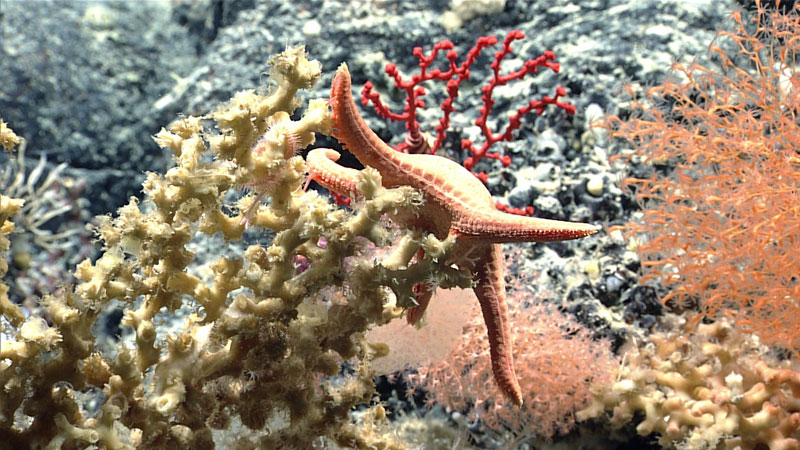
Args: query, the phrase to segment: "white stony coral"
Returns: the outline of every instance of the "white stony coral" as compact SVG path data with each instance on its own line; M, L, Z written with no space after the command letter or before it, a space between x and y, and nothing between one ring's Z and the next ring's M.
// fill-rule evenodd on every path
M304 140L299 131L300 124L290 120L289 116L286 112L280 111L267 119L268 131L257 140L248 154L238 158L234 166L239 169L240 188L245 188L255 192L256 197L245 215L245 218L251 217L254 209L264 195L273 195L286 181L287 167L289 160L299 153L304 146Z
M619 373L620 378L612 387L598 386L592 394L592 404L575 414L579 421L600 416L604 410L611 413L610 424L617 429L637 418L637 411L644 416L636 428L639 435L660 434L659 443L666 448L748 448L793 449L800 448L798 429L800 418L797 406L800 402L800 373L785 366L787 362L770 361L764 348L759 345L754 335L745 335L735 330L727 320L722 320L709 324L686 325L686 329L676 328L668 332L651 334L651 343L628 352Z
M22 326L20 329L20 335L25 341L34 343L47 349L51 348L62 340L61 334L56 329L49 327L45 319L33 317L28 319Z
M307 111L300 120L294 122L286 111L278 111L265 120L266 131L255 143L247 153L237 156L233 165L236 170L236 176L239 186L253 191L254 195L246 201L250 202L244 210L242 223L246 225L251 224L263 197L268 196L278 203L288 200L287 196L299 187L299 182L304 176L305 168L299 155L300 151L315 142L315 133L331 133L332 122L325 100L312 100Z
M0 146L6 151L10 151L20 143L21 139L8 127L6 122L4 122L0 117Z
M299 46L287 47L285 51L272 58L270 62L271 68L269 74L272 81L278 84L281 89L292 89L295 91L301 89L310 89L316 84L320 77L321 73L321 64L315 60L308 60L304 44Z

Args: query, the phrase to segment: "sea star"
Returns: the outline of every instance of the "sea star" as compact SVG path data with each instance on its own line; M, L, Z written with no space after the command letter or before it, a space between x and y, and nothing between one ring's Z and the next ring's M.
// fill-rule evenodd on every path
M445 157L426 154L405 154L392 149L369 128L358 111L352 96L350 75L346 65L342 64L333 79L330 104L333 112L334 137L363 164L380 171L383 187L411 186L422 192L425 200L417 216L405 217L403 225L431 232L440 239L452 234L456 235L456 254L462 256L458 263L473 273L474 288L488 331L492 368L496 382L503 393L518 405L522 405L522 395L515 372L512 351L512 341L507 316L505 288L505 269L501 242L554 241L580 238L596 233L600 226L507 214L497 210L491 194L481 181L461 165ZM307 161L310 177L332 191L347 195L356 192L357 171L335 164L340 154L332 149L315 149L308 154ZM418 297L419 306L408 310L408 320L412 323L420 319L432 292L421 292Z

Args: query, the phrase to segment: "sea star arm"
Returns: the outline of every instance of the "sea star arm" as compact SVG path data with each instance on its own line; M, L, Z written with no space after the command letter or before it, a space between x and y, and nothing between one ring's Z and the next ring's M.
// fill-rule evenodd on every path
M351 196L358 192L357 187L360 180L359 170L341 166L335 162L340 158L340 153L332 149L326 148L318 148L309 152L306 158L306 167L309 174L309 180L315 181L324 187L339 194Z
M543 242L569 240L580 238L594 234L602 228L598 225L576 222L570 222L510 214L502 212L493 208L480 215L465 215L457 218L451 226L454 232L467 239L473 238L482 242L504 243L517 242Z
M476 284L474 291L479 301L482 313L487 329L490 347L490 353L492 369L496 382L502 393L518 405L522 405L523 401L522 394L515 372L512 350L513 342L508 321L504 277L505 270L501 244L492 244L478 249L482 256L477 260L473 269L473 274Z
M306 163L309 176L309 180L313 180L328 189L339 194L352 196L357 190L357 185L359 181L359 171L341 166L335 162L340 158L340 154L334 150L326 148L318 148L309 152L306 159ZM407 320L409 324L414 325L421 319L433 295L433 291L421 285L415 288L417 306L407 309ZM416 258L420 259L424 257L424 252L421 248L417 253Z

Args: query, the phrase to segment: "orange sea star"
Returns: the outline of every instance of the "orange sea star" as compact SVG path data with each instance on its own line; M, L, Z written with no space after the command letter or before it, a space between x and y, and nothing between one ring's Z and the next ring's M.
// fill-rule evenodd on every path
M422 192L425 200L417 216L403 218L405 226L430 232L440 239L456 234L455 254L461 256L458 263L473 273L474 288L488 331L492 369L498 386L505 395L518 405L522 405L522 394L516 377L511 349L512 343L507 316L502 242L553 241L581 238L595 233L601 228L595 225L567 222L508 214L497 210L490 192L472 173L454 161L437 155L401 153L391 148L370 129L359 114L352 96L350 74L344 63L338 70L332 84L331 99L335 138L364 164L379 171L384 187L411 186ZM335 164L340 154L332 149L316 149L309 153L307 160L310 177L332 191L347 195L357 192L358 171ZM413 323L420 318L431 295L431 291L419 293L419 306L409 310L409 321Z

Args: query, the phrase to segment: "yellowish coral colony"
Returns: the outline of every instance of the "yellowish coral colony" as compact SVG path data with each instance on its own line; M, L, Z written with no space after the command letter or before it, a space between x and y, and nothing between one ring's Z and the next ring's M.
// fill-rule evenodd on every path
M420 205L420 194L410 188L383 189L377 171L364 170L359 186L364 201L353 213L338 208L314 191L302 191L306 163L294 151L314 142L314 133L331 133L326 101L312 101L300 121L288 119L300 104L294 94L319 80L320 64L308 60L301 46L273 57L271 79L278 84L266 95L243 91L208 117L184 117L156 135L156 143L174 154L175 166L162 175L149 173L144 184L145 201L132 200L113 218L104 218L95 230L104 250L100 259L80 263L75 274L81 282L41 300L49 322L27 315L0 290L0 302L8 336L0 350L0 441L14 448L97 445L109 448L214 448L212 429L243 428L238 439L266 447L308 448L329 441L348 447L397 447L401 444L379 430L381 407L372 408L366 416L376 418L367 426L353 426L349 413L354 406L368 402L375 390L367 361L377 355L361 336L371 324L380 324L398 316L413 298L412 285L433 280L443 286L470 286L469 274L442 265L433 258L446 254L453 242L429 237L415 245L407 232L391 234L380 219L385 213L412 212ZM207 280L189 271L195 254L186 247L197 233L222 236L231 248L241 241L246 227L273 236L269 245L250 245L239 255L205 258L212 260ZM135 330L135 342L102 355L91 330L101 313L119 301L125 310L123 323ZM188 300L195 308L177 335L163 336L156 331L157 314L176 311ZM91 416L78 404L77 393L91 387L103 390L99 412ZM354 259L345 270L342 260L357 255L366 245L387 246L400 241L383 259ZM407 265L395 263L408 251L404 246L423 246L431 256ZM3 234L13 227L8 220L19 204L2 198ZM337 377L342 360L357 358L353 374ZM235 204L225 204L226 192L251 190ZM201 119L212 119L217 131L202 128ZM305 270L298 270L297 257L307 261Z

